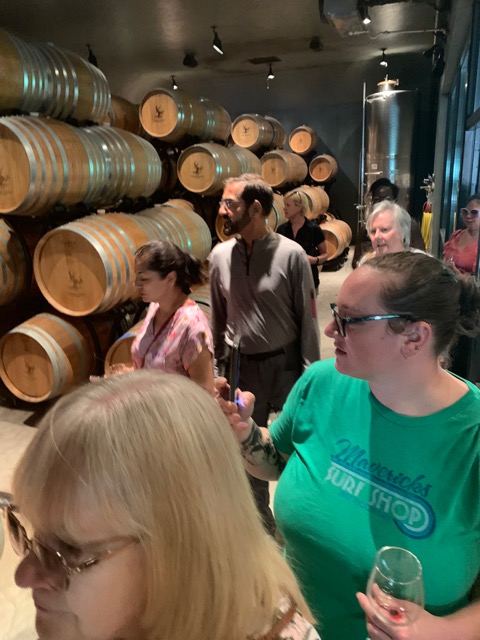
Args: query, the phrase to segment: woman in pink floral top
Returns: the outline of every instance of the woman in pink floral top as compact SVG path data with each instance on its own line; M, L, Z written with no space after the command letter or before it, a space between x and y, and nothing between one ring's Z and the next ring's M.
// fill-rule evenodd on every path
M213 393L213 341L207 318L196 303L188 298L190 286L205 283L206 277L199 260L184 252L176 245L168 241L152 241L139 248L135 257L136 284L143 301L150 303L145 320L132 345L132 360L135 369L157 369L187 376Z

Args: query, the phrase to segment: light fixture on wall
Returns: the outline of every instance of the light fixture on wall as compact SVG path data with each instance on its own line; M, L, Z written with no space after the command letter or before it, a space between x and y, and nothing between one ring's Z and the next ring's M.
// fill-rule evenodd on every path
M382 56L379 64L384 67L388 67L388 62L386 58L386 53L385 55L386 48L382 48L381 50L382 52Z
M361 0L357 3L357 9L361 20L363 25L367 25L371 23L371 20L368 12L368 8L365 2Z
M267 80L273 80L275 77L274 72L273 74L272 64L270 64L269 67L269 71L267 76Z
M220 54L223 55L224 53L221 41L218 34L216 30L216 26L212 26L214 37L212 45L215 51L216 51Z
M171 81L173 91L178 89L178 86L175 80L175 76L173 75L171 75Z

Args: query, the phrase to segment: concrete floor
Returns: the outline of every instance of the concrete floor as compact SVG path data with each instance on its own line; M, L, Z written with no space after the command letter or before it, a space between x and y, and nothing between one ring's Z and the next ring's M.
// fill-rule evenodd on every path
M14 403L8 398L0 394L0 491L9 491L12 473L17 461L35 432L34 427L48 408L48 403L34 405L19 401ZM17 589L13 581L13 576L18 560L7 541L0 564L0 640L36 640L37 636L34 629L34 610L29 591ZM343 281L351 270L350 258L339 271L331 272L320 273L320 287L317 302L317 312L321 338L321 351L322 359L333 357L333 343L323 333L324 327L330 322L331 316L329 303L335 301L337 293ZM0 522L0 555L3 544L2 531ZM272 497L274 492L274 486L272 486Z

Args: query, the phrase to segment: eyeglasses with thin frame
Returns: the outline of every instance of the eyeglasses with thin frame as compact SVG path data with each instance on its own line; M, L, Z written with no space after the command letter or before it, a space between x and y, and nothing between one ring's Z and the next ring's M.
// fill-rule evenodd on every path
M334 303L330 303L330 306L335 323L338 331L342 337L346 337L346 326L352 324L357 324L370 321L397 319L403 319L412 321L414 320L413 316L405 314L395 314L377 315L357 317L345 317L339 314L336 310L337 305Z
M225 199L221 199L219 202L219 208L223 205L226 209L231 210L235 207L241 203L241 200Z
M478 209L472 209L462 208L461 207L460 212L463 216L471 215L472 217L476 217L480 216L480 210Z
M69 563L60 552L44 544L34 537L29 538L25 529L14 513L15 509L13 505L1 506L3 512L9 537L12 547L16 554L25 558L29 553L33 553L47 573L49 583L58 590L65 590L69 588L71 576L78 574L96 565L101 561L109 559L133 543L138 543L137 538L120 536L111 540L108 544L119 542L119 545L108 549L77 564Z

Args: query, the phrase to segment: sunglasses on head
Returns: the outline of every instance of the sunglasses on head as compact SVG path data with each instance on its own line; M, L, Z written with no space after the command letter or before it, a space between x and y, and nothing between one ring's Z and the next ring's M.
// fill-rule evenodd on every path
M463 216L471 215L473 217L478 217L480 214L480 210L478 209L472 209L462 208L461 207L460 212Z
M29 538L25 529L14 513L16 509L13 505L2 504L0 507L3 513L9 538L14 552L21 557L25 557L32 552L46 573L48 582L55 588L59 590L65 590L69 588L71 576L82 572L113 556L134 542L139 542L133 537L118 537L111 540L112 544L119 541L120 545L108 549L82 562L76 563L69 561L58 551L41 542L35 537Z

